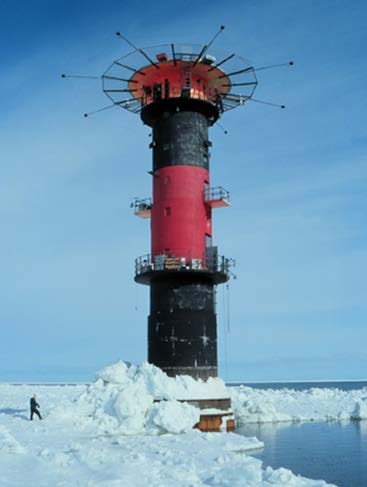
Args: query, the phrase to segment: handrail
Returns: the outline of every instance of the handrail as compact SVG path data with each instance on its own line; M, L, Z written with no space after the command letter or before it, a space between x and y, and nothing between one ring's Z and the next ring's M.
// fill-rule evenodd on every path
M206 188L204 192L204 200L205 202L209 202L215 200L225 200L229 201L229 191L225 190L222 186L216 186L218 187L209 188L211 187Z
M138 275L149 272L167 270L191 270L200 271L221 272L227 274L231 274L230 268L235 265L235 261L222 255L216 255L215 253L207 255L205 259L187 259L184 257L173 255L172 253L156 255L153 260L150 254L146 254L135 259L135 274Z
M164 94L160 92L159 99L166 98L181 98L183 95L183 90L185 93L185 97L190 98L197 99L209 102L216 107L219 103L218 90L214 88L209 88L205 93L200 89L191 86L187 87L183 81L177 86L168 86ZM149 92L144 94L140 99L141 105L144 106L149 104L156 100L153 92ZM161 91L165 88L162 85Z
M134 199L130 206L134 208L134 212L135 214L142 211L150 210L152 207L152 200L149 196L149 198L139 199Z

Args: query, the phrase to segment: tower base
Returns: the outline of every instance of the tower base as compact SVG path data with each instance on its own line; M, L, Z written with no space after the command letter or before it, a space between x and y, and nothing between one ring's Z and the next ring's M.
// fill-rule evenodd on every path
M234 419L233 412L222 412L224 413L219 413L201 414L199 423L194 427L203 432L231 432L235 431L235 423Z
M233 413L231 409L231 398L219 398L215 399L206 399L184 400L179 400L177 401L193 405L201 410L200 421L193 427L203 432L231 432L235 431L235 422ZM153 402L160 402L160 400L158 399Z
M192 377L196 380L200 379L205 381L212 377L218 377L218 368L215 366L203 366L189 367L185 366L181 367L173 367L159 366L169 377L175 377L179 375L188 375Z

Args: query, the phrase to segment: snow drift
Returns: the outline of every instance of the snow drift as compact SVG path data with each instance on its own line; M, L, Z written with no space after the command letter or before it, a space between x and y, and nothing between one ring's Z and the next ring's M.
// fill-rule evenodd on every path
M99 371L95 382L83 390L79 397L67 405L53 408L50 412L53 419L57 420L61 417L85 425L92 423L103 433L117 433L126 435L146 433L152 434L171 433L181 433L190 431L200 419L200 410L192 405L179 401L186 400L231 397L232 407L237 425L248 423L347 420L360 420L367 419L367 389L351 391L344 391L337 389L323 389L313 388L302 392L290 389L264 390L243 386L227 388L221 378L211 378L207 381L195 380L189 376L169 377L160 369L147 363L137 366L120 361Z
M347 391L332 388L328 389L314 388L302 391L297 391L292 389L264 390L242 386L230 388L233 408L237 424L291 421L295 422L306 421L325 421L362 420L367 419L367 389Z
M151 434L168 433L182 433L190 430L200 421L200 410L189 404L179 401L190 399L200 399L223 398L230 397L223 381L218 378L211 378L207 381L195 380L189 376L169 377L160 369L147 363L137 366L120 361L97 372L97 380L87 388L73 404L66 407L55 408L51 413L55 419L69 414L64 410L73 411L72 421L77 417L79 422L92 422L96 424L100 431L109 433L116 432L127 435L147 432Z

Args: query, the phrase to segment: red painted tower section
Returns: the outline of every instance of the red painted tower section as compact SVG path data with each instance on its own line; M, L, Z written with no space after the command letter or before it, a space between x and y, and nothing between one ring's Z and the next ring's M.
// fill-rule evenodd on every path
M209 185L209 172L202 168L184 165L165 167L159 170L159 176L153 178L153 198L151 234L151 255L155 256L164 254L181 257L187 262L191 262L193 258L205 262L205 248L212 239L212 213L210 205L205 204L204 194Z

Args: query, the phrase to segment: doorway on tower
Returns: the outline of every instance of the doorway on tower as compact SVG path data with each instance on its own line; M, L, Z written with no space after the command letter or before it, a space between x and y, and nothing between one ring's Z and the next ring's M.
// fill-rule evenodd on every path
M206 234L205 237L205 261L206 267L212 270L213 271L217 270L218 256L218 247L212 245L212 237Z
M207 249L211 247L212 247L212 236L208 234L205 234L205 248Z

